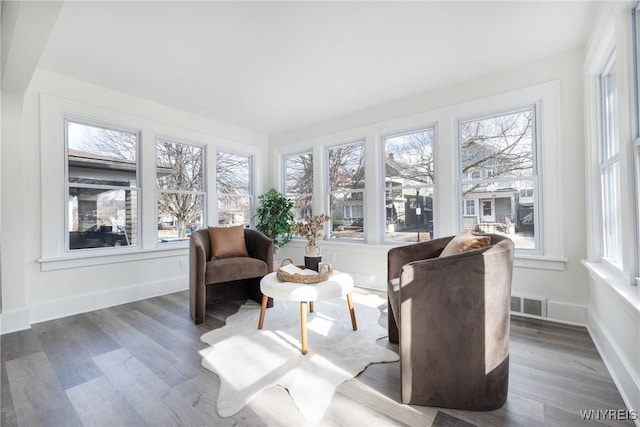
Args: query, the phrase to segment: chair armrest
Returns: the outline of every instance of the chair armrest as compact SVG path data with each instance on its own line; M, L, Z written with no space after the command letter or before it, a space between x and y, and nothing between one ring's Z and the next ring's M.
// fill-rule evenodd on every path
M272 241L263 234L255 230L245 229L245 242L249 256L253 258L260 259L266 263L268 268L268 272L273 272L273 261L274 245Z
M444 248L454 236L449 236L420 243L393 248L388 251L388 281L399 278L401 274L402 268L405 264L415 261L438 257Z
M210 244L208 237L208 230L199 230L191 234L189 240L189 280L190 310L192 319L197 323L201 323L204 318L204 314L199 306L198 301L203 301L206 295L205 286L206 265L208 260L208 255Z

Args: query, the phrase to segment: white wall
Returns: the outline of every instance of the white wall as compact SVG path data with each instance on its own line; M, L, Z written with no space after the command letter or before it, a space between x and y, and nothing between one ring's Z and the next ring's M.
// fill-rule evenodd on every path
M323 155L322 145L341 142L356 137L365 137L367 141L367 187L376 187L379 176L377 165L380 151L377 147L380 129L405 125L417 117L425 121L438 119L442 112L456 111L459 106L472 105L485 105L484 100L554 81L559 83L559 104L557 112L558 136L546 150L557 150L557 155L561 162L556 182L546 183L545 191L554 197L545 198L546 208L560 217L554 230L559 236L546 236L546 241L558 237L556 246L545 262L539 258L535 263L521 256L516 262L513 285L513 294L549 299L549 318L573 323L586 324L586 309L589 299L588 276L579 261L586 255L585 223L582 69L585 51L579 49L564 54L526 65L360 112L333 120L282 134L270 136L272 184L279 187L280 156L295 149L314 147L314 157ZM335 268L353 272L358 285L385 289L387 244L348 243L327 241L321 243L323 250L323 260L334 263ZM457 222L444 214L436 220L436 236L456 233ZM302 256L302 242L298 241L279 251L278 257L288 256L299 262ZM439 123L440 144L453 145L454 132L447 128L444 133ZM375 206L367 208L368 224L375 224L380 214ZM440 183L440 191L455 191L455 183ZM455 180L453 158L448 157L451 169L449 176ZM448 212L455 211L455 207L447 207ZM381 242L373 237L369 242Z
M63 181L58 182L59 174L48 174L49 169L64 158L61 112L66 111L109 122L125 121L124 125L141 128L143 149L153 148L155 133L207 145L208 223L214 225L216 216L215 183L215 154L218 149L255 155L256 171L255 183L257 194L263 191L267 176L265 169L268 139L265 135L243 129L38 69L24 96L3 93L3 135L11 135L12 139L3 138L2 153L2 273L2 333L27 328L32 323L188 288L188 263L180 263L187 258L188 249L186 245L169 249L158 247L152 234L155 226L155 206L153 177L143 192L141 212L147 219L148 234L135 252L116 255L85 256L80 253L64 253L59 242L60 231L64 229L63 217L58 209L66 200ZM22 129L11 130L12 123L17 123Z

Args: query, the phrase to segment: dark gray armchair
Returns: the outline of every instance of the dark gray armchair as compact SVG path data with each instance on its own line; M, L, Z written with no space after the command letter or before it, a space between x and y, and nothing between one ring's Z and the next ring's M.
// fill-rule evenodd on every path
M510 301L514 247L513 243L508 237L495 234L487 234L492 239L489 246L443 257L438 257L453 236L391 249L388 254L389 341L399 343L402 403L470 410L490 410L500 408L507 399L509 363Z
M190 264L189 276L190 288L190 314L196 324L204 322L206 303L232 298L250 298L261 304L262 296L260 289L260 278L273 271L273 242L261 233L255 230L245 229L244 236L248 257L240 257L216 259L212 259L210 235L208 229L194 231L190 237L190 248L189 252ZM271 298L268 307L273 305Z

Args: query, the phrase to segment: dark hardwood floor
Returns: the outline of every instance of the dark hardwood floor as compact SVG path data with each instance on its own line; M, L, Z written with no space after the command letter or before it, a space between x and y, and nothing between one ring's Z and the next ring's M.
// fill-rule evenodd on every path
M206 331L223 326L227 317L235 312L244 300L209 306L204 324L195 326L189 316L187 291L172 294L57 320L36 324L29 330L1 336L1 426L169 426L174 425L219 426L306 425L284 389L275 386L266 390L234 417L222 418L216 414L216 401L219 383L217 376L202 367L199 352L205 345L198 339ZM432 426L556 426L633 425L631 421L582 421L580 410L627 409L585 329L513 317L510 360L510 384L508 401L499 411L473 412L404 405L399 403L399 366L397 362L371 365L357 377L340 385L325 416L317 425L381 426L386 425ZM381 297L381 324L386 326L386 305ZM373 293L383 297L379 292L356 289L359 294ZM397 350L384 339L379 343Z

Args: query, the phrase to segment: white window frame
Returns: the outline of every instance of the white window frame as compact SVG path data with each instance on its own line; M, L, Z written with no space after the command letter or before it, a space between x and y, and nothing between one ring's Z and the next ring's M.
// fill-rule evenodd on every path
M640 1L631 11L630 27L631 37L631 50L630 71L632 78L632 105L633 151L635 194L635 221L636 225L635 254L635 267L632 274L635 276L634 285L640 285Z
M616 268L622 270L622 236L620 208L620 168L621 160L619 130L619 115L617 99L618 82L611 89L608 76L615 71L616 63L616 52L614 48L598 77L597 101L598 105L598 140L600 188L601 205L602 207L600 217L602 233L601 248L601 256L603 261L607 262ZM617 173L614 183L615 187L609 192L605 185L605 180L610 172ZM613 234L608 238L608 233ZM613 100L613 104L608 103Z
M140 171L141 157L141 130L120 125L82 117L71 114L66 114L63 116L64 166L64 194L67 200L64 204L64 252L68 254L84 253L85 254L109 252L114 253L128 252L136 248L140 247L141 237L142 220L141 209L142 191ZM78 249L70 249L70 232L68 219L70 216L68 199L70 188L90 188L103 189L106 191L119 191L123 190L134 191L136 194L136 229L135 244L131 244L124 246L103 247ZM69 163L68 152L69 144L68 125L69 123L106 129L136 135L136 184L134 187L94 184L69 183Z
M636 283L640 264L638 249L638 235L640 228L638 221L638 149L637 141L638 135L636 98L635 51L633 6L615 2L608 5L593 42L588 51L585 63L585 76L584 81L586 110L585 135L587 142L587 257L583 262L591 274L604 283L616 289L621 295L637 304L638 298ZM612 263L605 257L602 224L603 206L602 202L601 155L600 98L600 77L611 57L612 51L616 52L616 64L619 153L619 186L620 197L619 210L621 218L620 222L623 236L636 236L632 239L622 238L621 263Z
M156 152L155 154L156 166L157 164L157 143L162 142L185 145L195 147L202 149L202 191L176 190L166 190L158 188L156 180L155 218L158 218L158 207L159 195L162 193L185 194L196 194L202 196L202 215L203 227L206 226L207 210L208 203L207 198L208 191L207 182L207 145L186 141L180 139L167 136L156 136L155 141ZM169 245L186 244L185 239L168 242L160 242L156 228L156 237L158 241L162 246ZM156 172L156 179L157 177L157 170Z

